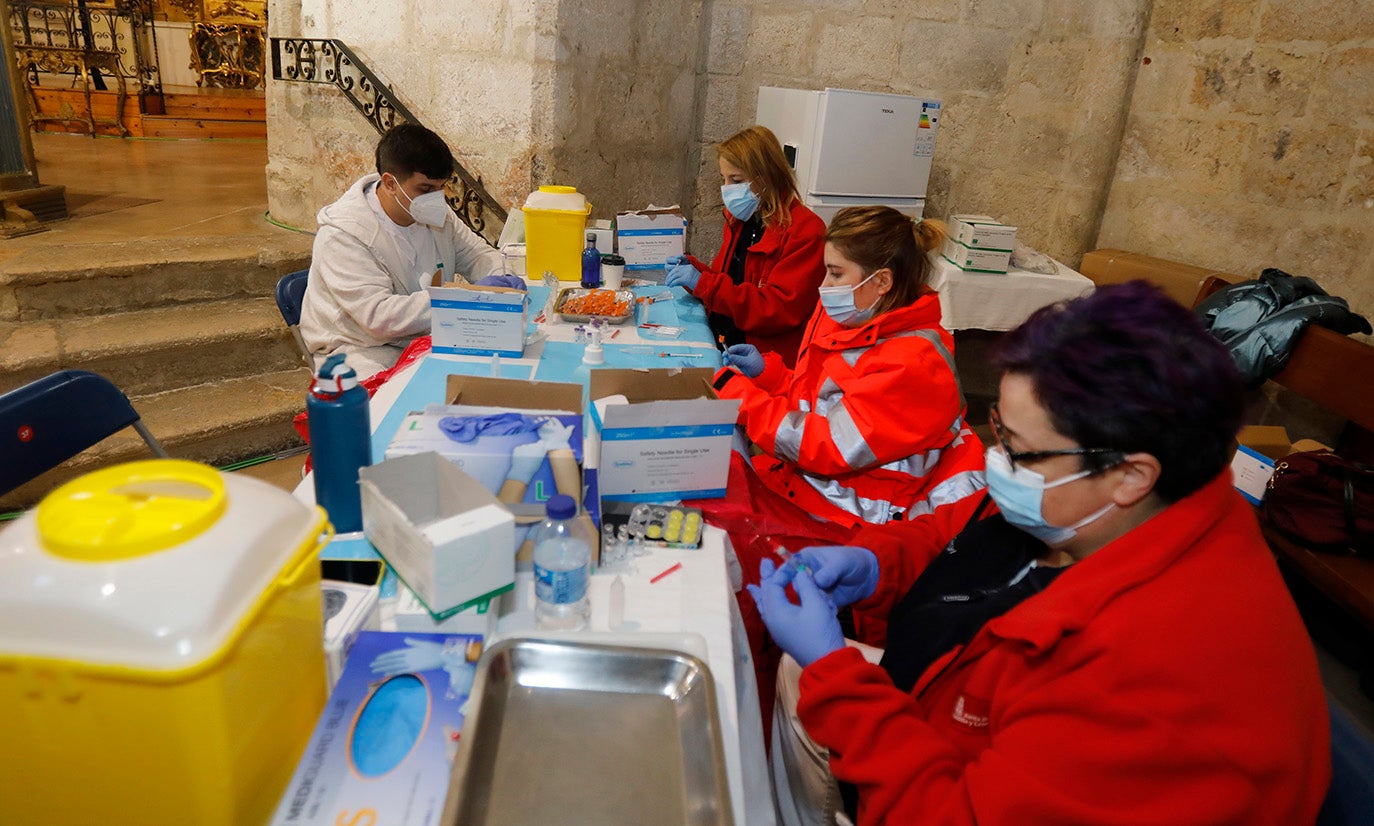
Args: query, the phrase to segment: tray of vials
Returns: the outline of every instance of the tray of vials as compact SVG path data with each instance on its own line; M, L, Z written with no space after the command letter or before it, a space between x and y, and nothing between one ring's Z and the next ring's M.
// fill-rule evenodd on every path
M611 324L623 324L634 316L635 297L633 291L627 290L593 289L572 287L561 289L555 300L553 311L562 321L587 323L595 316Z

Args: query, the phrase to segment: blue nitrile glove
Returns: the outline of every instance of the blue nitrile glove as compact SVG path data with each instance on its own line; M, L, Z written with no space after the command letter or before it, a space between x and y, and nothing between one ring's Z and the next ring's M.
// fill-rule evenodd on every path
M452 440L464 443L471 442L480 436L507 436L533 432L537 429L538 424L534 418L516 413L502 413L483 416L444 417L439 422L440 429Z
M667 276L664 283L668 287L680 286L689 291L693 291L696 287L700 277L700 273L695 266L688 261L685 256L675 256L669 259Z
M774 641L804 667L845 646L842 631L833 606L817 586L809 570L788 564L775 572L772 560L765 559L760 564L761 584L747 586ZM800 605L791 602L785 592L789 580L800 598Z
M754 378L763 372L765 364L760 351L756 346L749 344L735 344L726 349L722 358L725 365L734 368L747 377Z
M512 288L527 291L527 285L525 279L514 275L489 275L478 280L476 284L480 286L491 286Z
M690 259L685 253L668 257L666 260L665 265L668 269L679 264L690 263Z
M815 583L839 608L867 598L874 593L879 577L879 565L876 556L866 548L851 546L819 546L804 549L795 555L810 570Z
M437 642L415 639L407 637L404 641L408 647L396 649L379 654L369 666L374 674L390 677L406 673L414 673L439 668L444 665L443 652L443 645Z

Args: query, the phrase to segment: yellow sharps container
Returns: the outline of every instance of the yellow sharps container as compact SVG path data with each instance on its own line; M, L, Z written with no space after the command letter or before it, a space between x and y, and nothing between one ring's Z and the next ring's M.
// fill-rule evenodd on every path
M542 278L544 272L552 272L560 281L581 281L581 256L585 246L586 226L593 206L572 186L540 186L537 191L529 195L523 207L526 242L526 277L537 281Z
M176 460L155 460L122 465L88 474L55 490L34 509L0 531L0 734L7 763L0 771L0 820L7 824L181 824L250 826L268 821L323 708L326 689L317 549L328 527L323 513L260 481L223 474L201 464Z

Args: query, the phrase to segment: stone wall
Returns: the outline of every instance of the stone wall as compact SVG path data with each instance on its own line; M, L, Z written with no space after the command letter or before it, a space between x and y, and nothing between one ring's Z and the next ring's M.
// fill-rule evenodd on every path
M989 213L1020 227L1023 241L1073 265L1093 244L1112 171L1151 0L939 0L917 3L894 0L717 0L711 5L695 219L693 251L708 255L718 245L721 221L718 171L712 145L753 121L759 85L817 89L832 87L907 94L932 93L944 100L925 215L939 217L954 212Z
M367 0L272 0L269 35L339 39L349 46L424 124L444 137L458 158L504 204L523 199L535 176L537 147L535 114L539 95L553 84L554 67L563 46L557 33L558 0L471 0L461 3L420 0L381 6ZM268 189L272 217L313 231L317 209L337 198L354 179L374 169L373 152L379 134L339 91L332 86L270 81L267 88L269 146Z
M667 4L644 0L481 0L459 3L417 0L402 4L399 16L383 17L371 0L273 0L271 35L342 39L385 82L389 83L420 121L446 138L461 162L505 205L518 204L538 184L573 184L589 196L599 217L611 217L615 209L684 200L690 193L693 162L683 152L693 144L697 119L696 71L700 52L701 0ZM275 82L268 85L270 210L275 219L313 230L317 209L335 199L357 177L373 169L372 152L379 135L336 88L321 85Z
M1125 249L1253 277L1268 265L1315 278L1326 290L1349 299L1353 308L1374 319L1374 56L1374 11L1367 0L1291 0L1281 3L1254 3L1243 0L1156 0L1098 245Z

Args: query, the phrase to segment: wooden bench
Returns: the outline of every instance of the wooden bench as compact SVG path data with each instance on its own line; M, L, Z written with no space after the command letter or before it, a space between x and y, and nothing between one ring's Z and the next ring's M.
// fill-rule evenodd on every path
M1347 420L1335 450L1345 456L1367 462L1374 458L1374 347L1312 324L1305 330L1284 369L1270 380L1316 403ZM1309 550L1282 536L1261 520L1265 536L1281 563L1302 576L1339 607L1362 622L1367 629L1374 633L1374 560ZM1200 301L1239 278L1211 275L1201 284L1196 301Z

